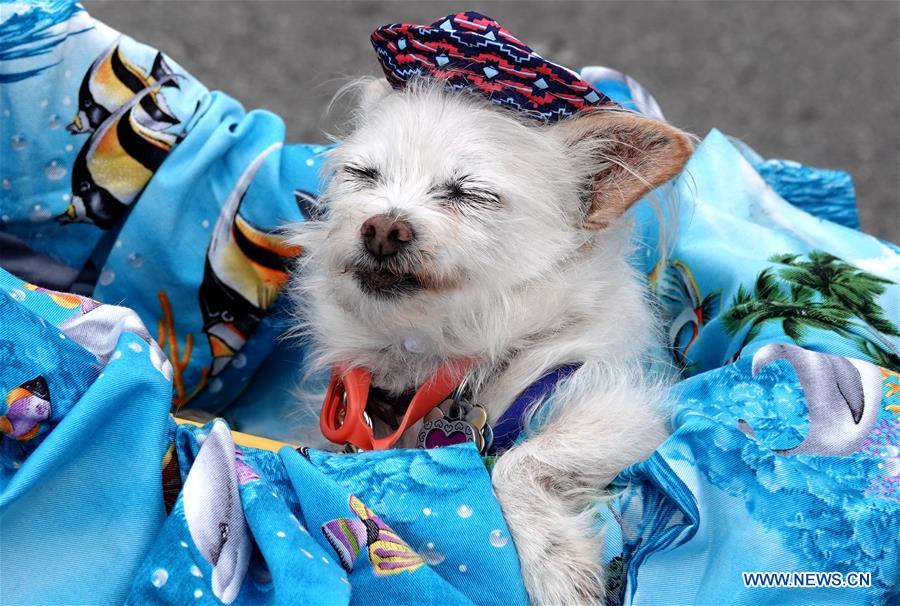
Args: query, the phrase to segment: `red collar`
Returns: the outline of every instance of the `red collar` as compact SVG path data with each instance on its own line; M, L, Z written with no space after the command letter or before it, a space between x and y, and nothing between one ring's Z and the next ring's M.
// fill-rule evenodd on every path
M335 365L325 398L320 418L320 427L323 434L328 440L340 444L351 444L363 450L378 450L387 449L397 442L405 431L446 399L457 389L465 375L475 362L471 359L455 359L444 363L415 393L399 426L392 434L382 438L375 438L371 425L365 414L371 383L371 374L367 369L360 367L347 368Z

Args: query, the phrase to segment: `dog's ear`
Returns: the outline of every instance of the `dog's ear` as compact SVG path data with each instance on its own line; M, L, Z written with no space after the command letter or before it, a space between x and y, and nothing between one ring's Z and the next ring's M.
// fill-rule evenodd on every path
M584 227L592 229L603 229L648 192L678 174L691 155L692 145L688 135L664 122L648 118L626 110L596 110L562 121L553 127L571 149L573 157L583 164L586 179L589 184L586 192Z

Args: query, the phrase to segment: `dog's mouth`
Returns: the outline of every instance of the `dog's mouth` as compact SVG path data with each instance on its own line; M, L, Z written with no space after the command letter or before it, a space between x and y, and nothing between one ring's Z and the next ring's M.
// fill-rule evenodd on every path
M364 293L371 296L383 298L394 298L411 295L424 289L422 282L417 275L412 273L396 272L386 268L362 267L358 266L351 269L353 276Z
M432 264L426 252L418 251L414 254L402 254L383 259L376 259L369 255L363 254L355 255L346 261L342 273L351 276L365 296L382 299L396 299L412 296L422 292L441 293L460 288L464 282L464 272L458 271L439 273L432 271Z

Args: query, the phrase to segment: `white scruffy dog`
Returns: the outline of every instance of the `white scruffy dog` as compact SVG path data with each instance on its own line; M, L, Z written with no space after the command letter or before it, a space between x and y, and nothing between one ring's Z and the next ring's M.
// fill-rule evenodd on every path
M522 391L550 370L571 363L583 365L556 389L538 427L498 458L491 479L517 547L526 588L535 604L562 605L600 602L604 594L600 536L591 510L605 487L623 468L648 456L667 434L659 408L660 380L648 378L644 369L656 340L656 322L642 279L627 262L631 229L619 218L631 204L678 173L692 152L689 137L669 125L622 109L594 109L550 125L536 122L490 104L485 98L418 80L395 92L384 81L370 80L358 85L360 100L350 132L333 150L328 161L334 175L320 199L325 212L320 221L296 225L293 240L306 250L292 287L316 352L314 367L362 366L371 370L373 385L392 395L412 391L448 359L473 358L480 360L465 379L469 395L495 421Z

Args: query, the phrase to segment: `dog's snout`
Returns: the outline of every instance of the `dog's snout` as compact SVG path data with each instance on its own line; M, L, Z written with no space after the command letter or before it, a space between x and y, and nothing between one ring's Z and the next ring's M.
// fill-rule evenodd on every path
M394 255L402 248L411 242L414 236L412 229L406 221L395 216L384 214L379 214L371 217L364 222L360 230L360 234L367 250L375 256L380 258Z

